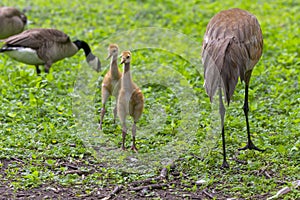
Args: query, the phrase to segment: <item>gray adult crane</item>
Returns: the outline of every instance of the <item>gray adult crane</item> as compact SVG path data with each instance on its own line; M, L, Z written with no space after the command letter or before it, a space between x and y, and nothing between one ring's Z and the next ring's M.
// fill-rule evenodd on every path
M225 101L229 104L237 83L238 81L238 77L245 82L245 96L243 108L246 120L248 141L247 145L239 150L254 149L254 150L263 151L254 145L251 139L248 117L248 113L249 109L248 104L248 91L251 74L254 67L261 57L263 48L263 43L262 32L258 21L255 16L248 12L237 8L222 11L215 15L210 21L207 26L202 47L202 62L204 66L204 76L205 80L204 87L212 102L213 98L218 88L219 96L219 109L221 118L223 153L223 162L222 167L227 168L229 167L226 158L224 126L225 107L224 106L222 96L222 92L224 93Z

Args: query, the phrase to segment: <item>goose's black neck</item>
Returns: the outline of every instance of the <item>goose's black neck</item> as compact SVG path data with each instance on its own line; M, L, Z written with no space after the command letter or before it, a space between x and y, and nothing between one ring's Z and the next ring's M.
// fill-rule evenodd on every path
M91 50L88 44L84 41L80 40L75 40L77 41L72 42L77 46L78 50L82 49L84 50L86 58L91 52Z

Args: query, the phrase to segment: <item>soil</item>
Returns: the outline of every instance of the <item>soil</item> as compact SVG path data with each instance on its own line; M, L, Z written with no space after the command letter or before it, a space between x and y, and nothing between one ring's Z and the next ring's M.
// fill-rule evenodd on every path
M9 183L5 170L6 170L9 164L17 164L22 165L23 160L15 159L2 159L1 161L2 165L0 169L0 200L13 199L83 199L118 200L157 199L175 200L188 199L226 199L230 197L220 191L216 191L215 189L217 185L213 185L208 188L202 189L198 189L204 187L198 187L194 189L195 182L189 184L182 180L178 171L176 171L176 166L171 167L169 174L166 168L162 169L159 175L155 177L143 180L136 181L123 185L111 184L106 187L100 187L96 184L92 185L73 185L68 187L60 185L56 182L52 181L47 182L34 188L30 188L26 190L13 190ZM59 161L61 166L68 166L68 171L66 172L72 174L76 173L79 175L85 175L96 172L99 168L104 166L89 165L90 171L88 172L79 171L80 166L88 167L84 164L79 162L73 163L67 163L64 161ZM257 195L252 199L265 199L271 195L267 193L262 195ZM83 188L88 188L88 192L87 190Z
M24 190L13 190L9 183L3 180L7 180L5 171L8 165L12 163L22 162L22 160L14 159L1 159L2 166L0 169L0 199L66 199L101 199L105 200L112 199L116 200L119 199L188 199L205 199L209 198L209 193L198 190L194 192L189 191L186 189L192 187L188 185L182 185L180 179L175 177L179 175L179 173L173 171L173 180L167 180L166 170L162 172L159 176L145 180L133 182L126 185L116 185L112 184L106 187L100 189L98 185L88 185L89 191L88 194L82 185L78 185L66 187L58 184L55 182L48 182L37 187ZM81 175L85 173L75 169L78 168L78 163L74 163L74 165L71 164L65 165L70 167L69 173L77 173ZM155 180L156 184L153 184L153 180ZM95 171L93 168L91 172Z

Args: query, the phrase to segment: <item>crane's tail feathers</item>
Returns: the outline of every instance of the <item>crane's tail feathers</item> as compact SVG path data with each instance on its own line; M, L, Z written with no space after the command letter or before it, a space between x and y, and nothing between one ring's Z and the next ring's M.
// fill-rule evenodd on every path
M229 39L207 41L203 48L202 55L202 62L204 66L204 75L205 81L204 85L206 92L210 98L211 102L212 101L218 87L222 87L223 85L221 79L221 74L224 62L224 57L231 38L227 38Z
M223 40L209 41L204 47L202 55L204 68L205 86L206 91L212 101L214 95L218 86L222 88L223 90L226 102L229 104L231 98L234 92L239 76L241 80L246 82L250 79L251 71L247 67L251 65L251 62L248 44L244 43L239 43L233 38L228 38ZM244 72L249 72L250 75L248 75Z
M219 72L217 68L215 67L210 67L212 68L207 68L205 72L205 80L204 85L206 92L210 98L211 103L212 101L217 89L220 85L220 83L221 77ZM207 78L209 77L214 77L212 78Z

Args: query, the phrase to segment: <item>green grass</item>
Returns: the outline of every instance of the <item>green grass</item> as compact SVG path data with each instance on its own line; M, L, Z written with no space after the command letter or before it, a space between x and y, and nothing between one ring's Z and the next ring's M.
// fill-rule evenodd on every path
M92 190L90 185L105 187L115 184L126 184L133 181L155 176L163 165L176 158L176 168L182 175L181 182L191 185L200 178L207 181L204 185L198 186L198 190L206 189L218 192L218 197L254 198L258 195L273 196L280 189L299 179L300 145L300 93L299 84L300 80L299 37L300 5L299 1L225 1L166 1L117 1L113 3L107 0L101 1L55 1L47 2L39 0L31 1L13 1L3 0L2 4L28 9L27 14L30 23L26 28L49 27L60 29L70 35L72 39L81 39L87 41L95 53L102 61L102 72L97 74L86 67L83 52L52 65L50 74L35 75L35 67L18 63L4 55L0 55L0 150L1 184L8 186L16 192L54 183L69 187L82 188L88 192ZM221 136L218 130L218 112L215 107L211 107L209 100L203 88L203 72L201 62L201 44L207 23L212 16L221 10L233 7L245 9L256 15L261 25L264 38L264 50L262 58L253 71L249 91L250 111L249 117L251 130L256 145L267 150L263 153L249 151L239 152L237 159L247 161L247 166L232 160L238 148L244 146L246 141L246 130L242 108L244 95L243 84L238 83L232 102L227 109L225 125L228 156L231 170L219 170L222 163ZM101 82L110 62L106 60L108 43L118 43L121 50L130 49L133 53L132 68L132 77L142 89L146 100L144 113L138 125L137 136L138 155L118 151L121 140L121 129L119 123L113 124L112 109L114 105L114 100L108 105L109 109L105 117L103 133L96 130L101 104ZM68 164L80 166L80 170L90 172L85 177L75 174L66 174ZM300 195L299 190L294 190L283 197L287 199L294 199ZM131 167L129 157L135 157L139 161ZM127 136L127 145L130 146L130 136ZM5 165L5 160L13 161Z

